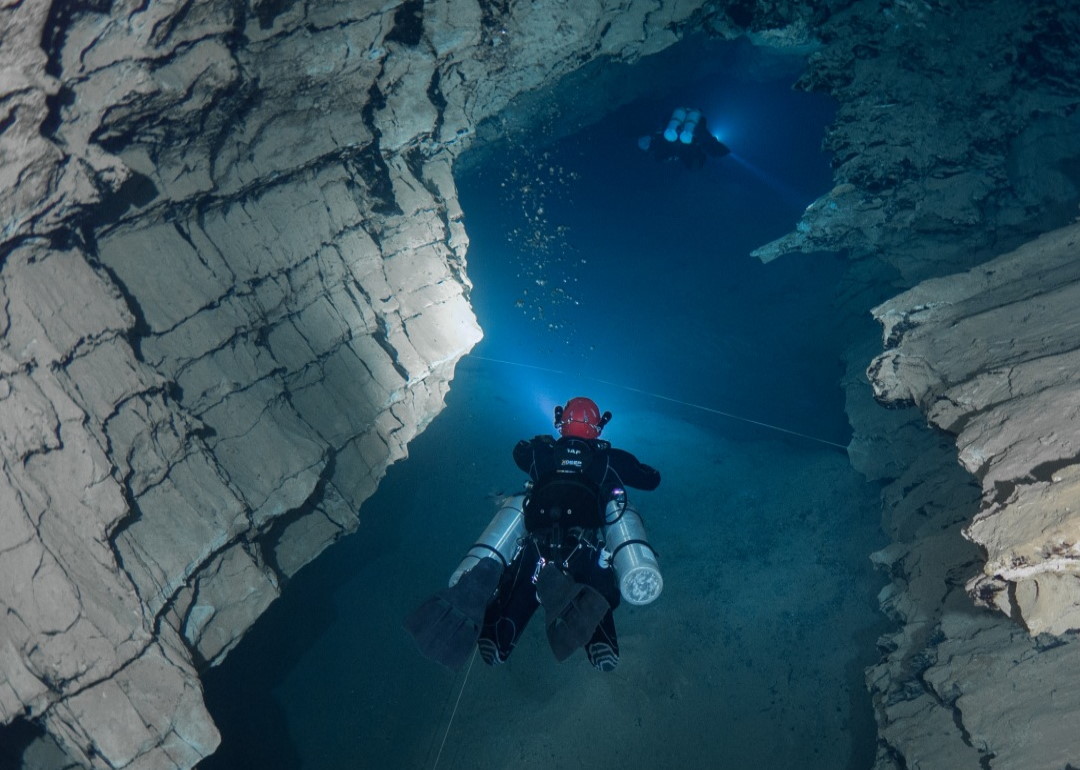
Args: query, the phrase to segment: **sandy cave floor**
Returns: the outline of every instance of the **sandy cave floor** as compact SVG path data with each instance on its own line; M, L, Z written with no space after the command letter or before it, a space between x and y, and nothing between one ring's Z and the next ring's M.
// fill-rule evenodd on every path
M885 577L874 573L867 555L884 544L878 525L878 492L851 469L841 451L800 439L776 438L759 429L757 437L726 438L733 426L712 416L703 423L689 410L639 399L622 405L605 436L663 471L661 488L635 496L662 560L665 590L656 604L639 608L624 604L616 613L622 651L620 667L609 676L593 671L582 653L559 665L548 651L539 615L507 665L492 670L477 658L462 692L465 672L451 673L419 656L400 624L406 612L444 582L493 511L501 494L515 492L519 475L509 453L516 438L548 429L534 408L528 422L496 419L489 407L507 392L492 369L465 361L456 376L447 409L411 447L410 459L394 467L366 509L362 528L304 571L240 647L246 662L209 680L212 704L229 688L263 690L232 716L215 710L226 742L213 766L227 767L253 752L272 752L280 767L343 768L437 767L647 768L685 766L829 769L870 766L875 729L861 670L876 660L875 638L887 627L873 600ZM284 668L273 681L253 682L260 658Z

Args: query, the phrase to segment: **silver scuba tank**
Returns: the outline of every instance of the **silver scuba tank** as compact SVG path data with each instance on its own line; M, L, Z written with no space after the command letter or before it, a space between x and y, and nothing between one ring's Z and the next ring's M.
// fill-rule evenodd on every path
M449 579L449 586L454 586L465 572L471 569L484 558L490 558L499 561L504 569L513 560L519 546L518 542L526 533L523 511L525 495L517 495L506 498L477 541L469 550Z
M666 141L671 142L675 142L679 136L679 129L686 117L686 108L679 107L674 110L663 135Z
M684 144L692 144L694 133L701 116L700 110L692 109L687 113L685 121L681 125L679 132L679 140Z
M663 581L655 551L649 543L641 516L627 497L625 490L617 489L612 492L613 498L608 502L605 512L605 550L609 552L622 597L628 604L645 605L655 601L662 591Z

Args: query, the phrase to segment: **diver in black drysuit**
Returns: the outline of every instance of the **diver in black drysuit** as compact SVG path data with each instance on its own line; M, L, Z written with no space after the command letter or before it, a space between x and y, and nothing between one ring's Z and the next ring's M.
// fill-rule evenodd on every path
M620 601L620 593L608 553L601 550L605 506L627 486L650 491L660 484L660 473L632 455L597 438L611 413L601 415L593 401L577 397L555 411L560 439L545 434L518 443L512 452L516 465L530 476L533 486L524 506L527 534L522 549L504 571L495 598L488 604L478 644L482 658L491 666L506 661L542 599L547 613L548 638L558 661L565 659L575 649L584 645L590 663L600 671L610 671L617 665L619 652L613 614ZM576 590L572 600L565 597Z
M722 157L730 153L730 149L708 130L706 117L702 114L695 125L690 143L685 143L677 138L673 141L666 139L662 130L639 138L639 146L658 161L679 160L689 169L695 170L703 167L709 157Z

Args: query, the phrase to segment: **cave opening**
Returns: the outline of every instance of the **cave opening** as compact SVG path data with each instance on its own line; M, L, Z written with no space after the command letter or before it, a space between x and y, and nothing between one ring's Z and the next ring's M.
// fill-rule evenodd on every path
M711 413L694 408L700 405L728 413L724 430L757 437L764 422L844 445L849 435L839 386L844 311L839 293L846 262L836 254L799 256L765 265L748 256L753 249L794 229L804 208L831 186L829 159L821 150L821 137L836 108L827 97L792 90L803 59L769 54L744 41L719 45L698 42L719 65L688 79L678 54L660 58L649 81L662 83L572 134L561 135L566 100L579 94L559 94L533 122L532 135L511 135L478 163L464 159L458 187L470 237L469 272L476 287L470 296L486 335L464 365L485 361L518 368L511 391L536 379L538 370L553 369L583 378L582 388L615 388L608 400L643 390L688 408L679 417L698 421ZM658 161L638 149L638 137L663 127L673 109L681 105L699 105L711 129L733 152L690 170L676 160ZM548 412L561 395L551 393L543 411Z
M362 511L360 532L338 543L298 574L222 665L205 673L207 702L223 736L222 746L200 768L569 766L656 767L671 765L854 768L872 765L876 730L863 675L884 622L873 599L882 582L866 557L885 543L878 524L878 489L852 470L842 449L851 434L844 411L842 352L853 336L877 334L851 293L844 260L835 254L790 257L763 266L748 252L792 229L804 207L827 190L832 176L820 140L835 108L826 98L792 89L804 61L742 43L719 45L697 41L625 69L623 82L632 96L599 109L597 121L569 115L568 104L588 98L577 86L541 96L529 119L458 165L457 180L469 238L470 296L486 337L459 365L443 412L409 447L410 457L392 468ZM636 495L665 574L665 593L653 606L618 609L622 662L610 676L594 672L581 654L557 665L535 621L506 666L451 673L420 657L400 625L405 613L447 577L504 496L519 490L522 480L509 455L516 440L549 431L552 406L583 393L616 415L604 436L662 470L664 480L657 492ZM697 170L655 161L638 150L637 138L663 125L674 106L698 105L732 153Z

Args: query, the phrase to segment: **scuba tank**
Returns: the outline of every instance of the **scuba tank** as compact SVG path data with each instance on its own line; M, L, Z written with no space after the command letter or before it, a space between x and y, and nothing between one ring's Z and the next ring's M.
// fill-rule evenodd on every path
M679 140L684 144L691 144L693 139L694 133L701 116L700 110L692 109L687 113L685 121L682 124L679 134Z
M635 605L645 605L655 601L662 591L663 583L655 551L646 539L647 535L640 514L629 501L624 489L614 489L605 511L605 548L611 555L611 560L623 600Z
M687 116L685 108L679 107L674 110L663 135L666 141L671 142L675 142L679 136L679 128Z
M518 551L518 541L526 534L523 512L525 495L515 495L505 499L497 512L481 535L477 542L471 547L450 578L448 586L453 587L465 573L474 567L484 558L491 558L501 563L503 571L512 560Z

